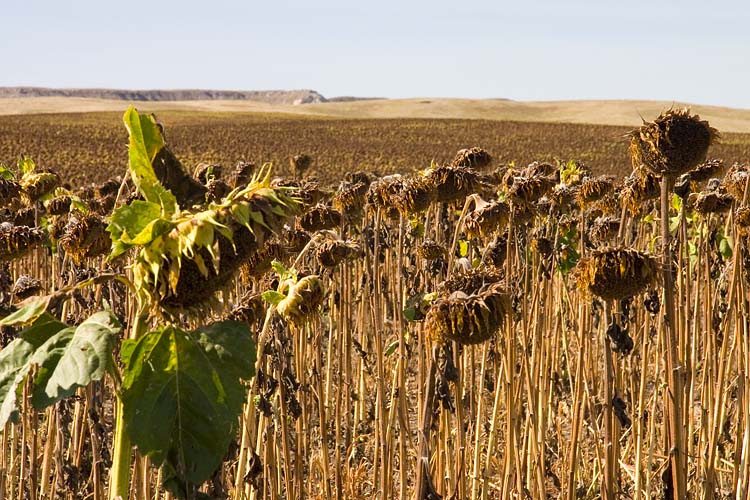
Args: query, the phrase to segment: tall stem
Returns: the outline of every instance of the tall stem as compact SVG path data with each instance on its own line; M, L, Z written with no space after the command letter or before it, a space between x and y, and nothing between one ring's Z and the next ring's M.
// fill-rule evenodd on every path
M116 406L116 417L113 447L113 459L111 471L111 479L109 496L110 500L127 499L129 496L129 489L131 466L131 455L132 447L130 437L125 428L122 401L118 395ZM137 339L141 337L147 329L148 325L148 314L142 311L138 312L130 338Z
M674 498L679 499L686 498L687 465L685 459L681 402L683 398L682 364L679 358L679 330L676 321L674 295L674 281L671 248L671 235L669 225L669 217L670 195L673 180L671 176L664 174L661 180L661 222L662 244L662 276L663 280L665 317L662 331L665 344L667 348L667 369L668 397L669 406L667 414L667 424L669 428L670 446L670 457L674 494Z

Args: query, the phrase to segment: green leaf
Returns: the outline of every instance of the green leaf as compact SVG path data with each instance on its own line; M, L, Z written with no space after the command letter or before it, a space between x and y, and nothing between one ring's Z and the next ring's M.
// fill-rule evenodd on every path
M65 324L58 321L48 314L44 314L31 326L22 332L19 337L14 340L0 351L0 429L10 420L17 421L18 411L16 402L18 393L23 384L32 365L31 359L37 349L57 333L65 328Z
M224 321L188 333L171 325L149 333L140 338L127 355L127 362L123 375L122 405L126 430L141 453L150 457L155 466L163 466L164 487L179 496L183 496L210 477L220 465L235 431L245 398L245 388L241 381L254 375L255 349L248 327L240 322Z
M120 207L113 212L111 222L107 229L110 233L114 244L110 258L117 257L134 245L146 246L159 236L174 228L174 223L163 218L161 206L156 203L139 200L134 200L131 204Z
M23 157L16 163L19 169L22 174L29 174L34 171L36 167L35 162L31 158L27 157Z
M719 252L725 260L731 259L733 251L732 248L732 242L730 237L724 237L722 236L719 243Z
M49 304L51 296L47 295L42 297L33 297L23 302L23 306L11 314L0 320L0 326L4 326L23 325L34 322L38 318L45 312Z
M0 163L0 178L4 179L5 180L15 180L16 176L14 172L4 165Z
M148 202L156 203L161 207L163 215L169 217L180 209L173 194L160 183L154 171L152 163L157 154L164 146L164 141L158 125L152 115L140 116L132 104L125 113L123 119L130 136L129 145L129 166L132 178L137 188Z
M679 212L682 207L683 203L683 201L681 197L676 194L673 193L671 201L671 207L677 212Z
M405 305L403 312L405 319L411 322L420 321L425 318L431 303L436 299L437 295L434 291L431 293L419 293L408 298Z
M399 341L397 340L390 343L387 347L383 354L384 357L387 357L391 355L395 352L399 345Z
M469 247L469 242L466 240L460 240L459 243L459 253L460 257L465 257L468 255Z
M79 387L85 387L93 381L101 380L106 372L111 368L111 353L116 339L121 330L121 324L111 312L103 311L91 316L76 328L69 328L62 330L37 350L30 363L39 365L39 372L34 381L33 404L38 409L49 406L66 397L73 395Z
M261 298L265 301L273 305L278 305L286 296L282 293L273 290L269 290L262 293Z

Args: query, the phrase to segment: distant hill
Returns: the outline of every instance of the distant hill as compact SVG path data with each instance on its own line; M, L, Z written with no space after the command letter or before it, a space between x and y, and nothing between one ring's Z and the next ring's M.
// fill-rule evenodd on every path
M8 87L0 87L0 98L60 97L150 102L195 101L212 100L252 101L272 104L290 104L294 105L327 102L326 98L314 90L284 90L250 91L207 90L193 89L163 90L134 90L112 89L80 88Z
M651 120L661 112L672 107L689 107L721 132L750 133L750 109L742 109L665 101L629 100L527 101L516 101L498 98L491 99L425 98L398 99L351 97L335 97L327 98L312 90L276 91L153 90L143 91L96 89L48 89L25 87L0 88L0 115L113 111L123 111L130 101L143 111L241 112L358 119L383 118L473 119L505 121L590 124L634 127L642 124L642 119Z

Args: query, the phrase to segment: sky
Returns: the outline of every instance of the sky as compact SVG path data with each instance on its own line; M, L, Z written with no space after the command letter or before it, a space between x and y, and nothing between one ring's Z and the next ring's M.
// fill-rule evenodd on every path
M651 99L750 108L750 5L749 1L639 0L559 1L549 0L484 1L458 0L356 2L340 0L302 1L148 0L79 0L0 0L0 86L96 87L138 89L192 88L257 90L280 89L314 89L327 96L507 98L517 100L604 99Z

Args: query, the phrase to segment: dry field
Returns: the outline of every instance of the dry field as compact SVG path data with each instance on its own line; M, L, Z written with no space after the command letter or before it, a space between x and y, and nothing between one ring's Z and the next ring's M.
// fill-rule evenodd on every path
M5 116L0 128L0 268L0 498L49 499L403 499L747 499L750 494L750 176L750 135L724 134L719 142L708 125L682 113L669 113L627 137L623 127L477 120L308 118L273 114L160 112L168 147L157 123L131 109L126 112Z
M439 164L449 162L458 149L480 145L492 153L498 165L511 162L521 166L531 162L576 159L584 162L596 173L623 176L631 171L625 135L629 128L597 125L441 119L357 119L317 118L272 114L169 111L159 113L158 118L166 126L168 143L190 171L202 161L231 168L240 160L261 164L271 161L277 174L289 174L288 157L302 153L313 156L314 164L311 173L327 184L337 184L346 172L365 170L387 173L406 173L427 168L433 161ZM0 163L13 164L20 155L32 156L40 167L57 171L73 186L104 180L122 174L126 165L127 134L120 122L120 113L46 114L4 116L0 122ZM712 150L711 154L730 163L750 158L750 134L728 134Z

